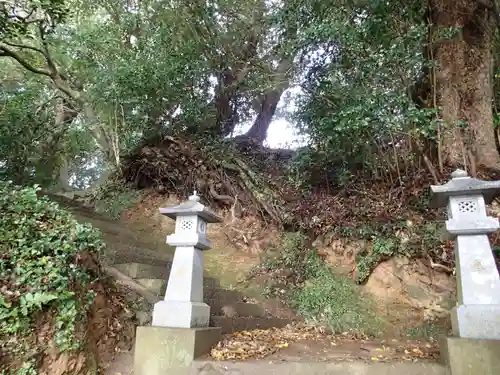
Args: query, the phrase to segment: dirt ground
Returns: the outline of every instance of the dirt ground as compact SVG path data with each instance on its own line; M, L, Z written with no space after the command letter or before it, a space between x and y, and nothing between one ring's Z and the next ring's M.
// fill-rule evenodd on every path
M248 361L235 361L227 360L223 362L214 361L222 365L227 362L238 363L251 363L258 367L270 364L289 363L297 362L332 363L348 362L353 363L387 363L392 364L404 362L411 364L420 363L436 363L439 357L439 349L436 342L426 342L411 340L404 341L396 340L361 340L339 336L333 337L325 336L321 339L306 339L291 343L285 348L281 349L275 353L260 359L253 358ZM104 375L133 375L133 351L119 353L114 363L108 369ZM198 360L203 361L213 361L212 357L208 356Z

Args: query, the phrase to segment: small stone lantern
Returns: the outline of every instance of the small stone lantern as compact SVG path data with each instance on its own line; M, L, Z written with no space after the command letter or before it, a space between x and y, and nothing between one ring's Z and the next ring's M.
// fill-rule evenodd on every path
M211 248L211 243L206 237L207 223L221 223L222 219L199 202L200 199L195 190L189 200L177 206L169 208L160 208L160 213L172 219L176 220L175 233L168 236L166 242L176 248L164 300L156 303L154 306L152 326L179 328L204 328L209 326L210 307L203 302L203 258L202 251Z
M500 195L500 181L483 181L469 177L464 170L456 170L452 175L452 180L445 184L431 186L431 204L435 207L447 207L448 220L445 227L455 240L455 251L457 275L458 305L452 312L452 327L455 336L472 339L487 339L500 340L500 278L487 234L494 232L500 227L498 219L487 216L485 205L491 202L496 196Z

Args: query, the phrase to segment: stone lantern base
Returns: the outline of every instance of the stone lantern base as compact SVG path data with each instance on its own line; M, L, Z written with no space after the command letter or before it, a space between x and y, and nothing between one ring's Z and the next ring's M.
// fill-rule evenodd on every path
M221 328L203 328L191 329L143 326L137 328L136 336L134 360L134 375L157 375L174 374L178 375L189 374L189 370L193 360L209 353L213 346L215 346L221 339Z
M500 305L461 305L451 311L451 315L452 327L454 335L458 337L472 339L499 340L500 343ZM500 355L500 350L498 354Z
M163 300L155 303L153 312L152 325L162 327L195 328L203 328L209 326L210 312L210 308L207 304L202 302L182 301Z
M450 369L451 375L493 375L500 374L500 340L490 340L468 339L453 337L443 337L440 341L440 345L441 357L443 361Z

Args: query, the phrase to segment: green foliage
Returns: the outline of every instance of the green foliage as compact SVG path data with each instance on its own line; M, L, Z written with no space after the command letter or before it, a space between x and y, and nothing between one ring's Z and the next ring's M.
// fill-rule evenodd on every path
M37 358L46 348L35 348L45 343L33 341L32 328L39 323L43 324L51 320L54 327L53 340L61 351L80 349L83 337L78 336L79 330L85 323L89 306L93 298L93 292L87 290L87 286L98 277L98 267L96 263L89 264L88 260L97 257L104 246L99 233L89 225L78 224L70 214L45 198L37 198L37 188L19 187L10 183L0 182L0 209L2 213L0 220L0 326L1 356L11 357L34 366ZM22 369L16 374L23 374ZM36 355L32 357L34 348Z
M25 35L29 34L31 25L37 20L41 20L40 25L49 32L51 30L60 23L64 22L69 13L69 7L65 0L27 0L29 1L17 2L13 6L14 2L6 1L0 2L0 40L6 37Z
M367 280L371 273L379 263L397 254L398 248L394 240L388 239L374 238L372 242L372 250L370 254L366 248L356 254L357 273L356 274L356 282L361 284Z
M409 258L430 255L435 256L439 256L442 251L443 241L441 237L439 224L434 222L416 225L410 222L401 220L391 223L386 223L377 225L372 223L362 223L355 227L341 226L336 227L332 234L346 240L364 241L364 246L356 255L356 283L361 284L367 281L373 270L382 262L398 255L409 257Z
M79 126L70 123L56 128L54 106L60 99L53 96L46 89L46 84L41 77L23 74L24 83L20 83L17 74L12 77L7 77L0 82L0 153L2 157L0 161L0 179L11 180L20 185L27 185L36 183L45 188L53 185L57 180L62 160L70 159L69 172L77 174L76 188L83 188L79 183L84 182L86 186L97 178L84 167L90 161L96 164L95 155L96 148L95 143L88 131ZM16 67L12 64L5 64L7 69L16 72Z
M316 170L319 175L327 169L329 180L343 185L350 181L350 172L361 169L369 175L378 169L386 170L398 162L406 162L412 152L408 144L409 139L418 139L422 136L434 137L436 124L432 121L436 111L417 107L412 98L412 86L418 78L426 57L421 54L427 31L423 16L425 4L417 0L408 2L399 0L358 2L354 0L339 2L334 0L326 1L315 0L301 1L288 1L283 10L282 23L301 25L297 37L292 43L293 48L299 48L304 75L301 82L304 92L298 103L298 109L290 114L312 143L309 157L296 160L296 169L306 173ZM380 155L389 154L390 163ZM396 157L394 147L399 143Z
M54 162L52 155L43 155L42 150L31 146L46 135L49 130L49 124L51 117L42 112L37 112L36 103L44 86L37 80L32 80L27 90L16 82L3 81L0 85L0 153L4 162L0 166L0 179L11 179L20 184L27 184L34 183L33 178L36 173L39 184L44 185L52 181Z
M362 294L355 284L345 276L336 274L325 264L316 251L305 246L306 241L304 235L298 233L288 233L283 236L281 247L275 256L266 260L264 264L269 270L288 269L293 271L296 284L290 287L289 296L292 304L302 316L312 323L325 326L336 332L350 331L376 335L380 333L381 321L375 316L373 301Z
M448 329L444 330L438 326L433 322L426 322L420 326L416 327L408 328L407 333L407 337L412 340L420 339L424 339L429 340L436 339L440 335L446 335L448 330Z
M97 213L102 214L113 219L119 219L121 214L125 209L133 207L140 199L142 195L139 191L128 188L119 183L110 182L100 186L98 188L95 192L94 199L94 206Z

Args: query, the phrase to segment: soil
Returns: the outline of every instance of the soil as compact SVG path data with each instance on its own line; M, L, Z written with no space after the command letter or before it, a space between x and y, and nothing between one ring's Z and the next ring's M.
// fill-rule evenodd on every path
M286 361L290 362L299 361L306 358L308 361L321 362L346 361L356 361L361 360L373 362L374 361L399 361L404 360L413 361L416 359L435 359L439 357L439 349L437 343L433 341L426 342L413 340L367 340L352 338L347 338L339 336L333 337L326 336L322 338L306 339L295 342L273 354L265 357L263 360L270 362L279 362Z
M357 362L361 361L370 362L393 362L406 361L410 362L436 360L439 356L439 349L436 342L426 342L411 340L364 340L341 337L326 337L320 338L300 340L277 352L262 359L251 359L256 363L268 364L272 363L308 361L317 363L326 362ZM116 359L103 375L133 375L133 351L119 353ZM207 356L199 359L199 361L212 361L211 357Z

